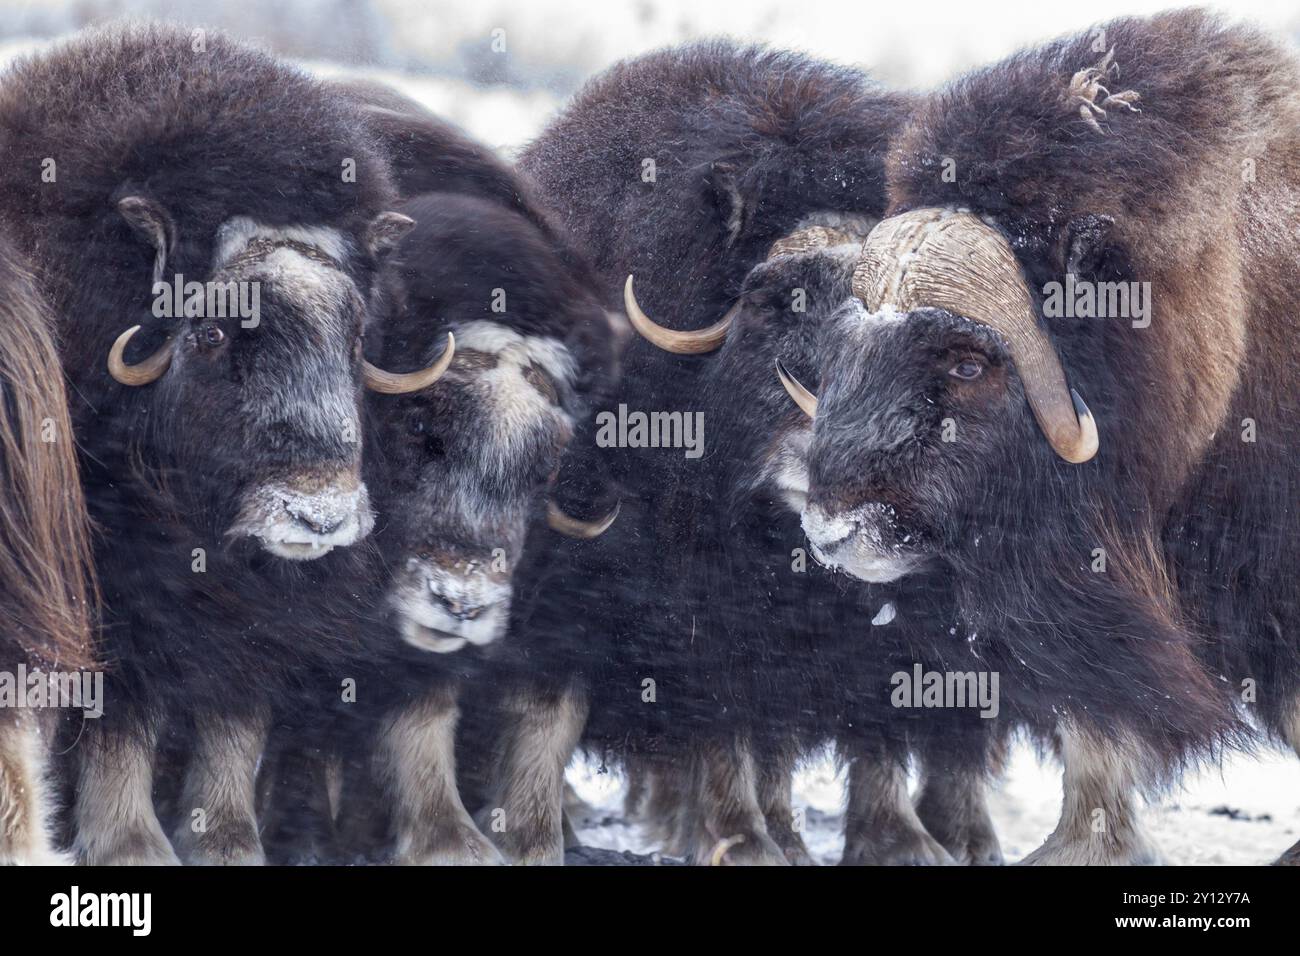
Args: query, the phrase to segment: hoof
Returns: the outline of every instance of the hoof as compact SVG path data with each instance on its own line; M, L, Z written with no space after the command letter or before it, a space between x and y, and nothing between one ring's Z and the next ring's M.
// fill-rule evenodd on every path
M958 865L983 866L996 866L1004 864L1004 860L998 839L991 820L982 807L970 808L971 812L957 816L926 814L923 806L918 806L918 814L927 831L947 852Z
M800 839L797 844L781 841L779 845L789 864L793 866L814 866L818 865Z
M0 867L9 866L61 866L72 865L76 862L73 854L60 852L47 845L23 847L0 846Z
M773 826L769 820L768 829L769 835L789 864L793 866L817 866L816 862L812 857L799 833L791 828L779 826Z
M231 824L214 827L203 833L195 833L187 828L175 833L173 842L180 859L188 866L262 866L266 864L266 856L255 825L251 820L236 824Z
M558 827L555 832L527 829L494 833L487 831L488 837L505 863L512 865L539 866L564 866L565 850L563 835Z
M840 866L943 866L954 865L958 863L945 847L924 830L909 827L901 823L895 827L887 827L870 834L868 839L854 839L847 842Z
M716 841L706 847L701 842L690 856L697 865L723 866L790 866L791 861L781 847L765 833L749 829Z
M1002 866L1005 862L997 836L991 832L987 834L972 833L958 839L953 845L944 843L945 847L959 865L978 866Z
M501 851L473 826L463 825L453 828L449 833L434 835L421 850L410 847L399 849L395 856L394 862L400 865L433 866L486 866L503 865L507 862Z
M78 864L86 866L178 866L182 863L172 846L161 833L143 831L121 835L107 845L78 846L75 853Z
M1044 844L1021 861L1019 865L1078 866L1160 866L1167 862L1156 846L1145 837L1136 835L1118 843L1100 834L1091 834L1087 837L1072 839L1059 838L1053 833Z

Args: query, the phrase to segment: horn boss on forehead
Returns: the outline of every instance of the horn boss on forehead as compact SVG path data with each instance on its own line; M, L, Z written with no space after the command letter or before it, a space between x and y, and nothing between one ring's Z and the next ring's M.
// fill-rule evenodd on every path
M1020 266L1004 236L968 211L925 207L881 221L870 234L853 277L853 291L869 311L909 312L924 307L940 308L995 329L1006 341L1036 420L1057 455L1073 464L1089 461L1099 448L1097 426L1081 397L1068 385L1056 351L1039 324Z

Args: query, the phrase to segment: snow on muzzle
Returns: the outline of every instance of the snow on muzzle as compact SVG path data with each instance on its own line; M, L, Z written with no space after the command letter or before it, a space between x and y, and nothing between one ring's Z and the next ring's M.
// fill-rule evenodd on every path
M494 569L492 559L470 559L440 555L409 558L391 593L390 602L398 617L398 629L405 643L417 648L435 653L451 653L468 645L483 646L493 643L504 634L508 622L512 591L509 573Z
M231 536L255 538L269 552L279 557L292 560L309 560L321 557L337 547L346 547L366 537L374 526L374 517L366 487L354 472L347 471L324 477L270 481L246 493L238 519L227 533Z
M888 583L912 572L926 559L906 534L900 532L895 508L885 503L871 502L847 511L829 512L815 502L806 507L801 517L801 523L817 561L829 568L840 570L868 583Z

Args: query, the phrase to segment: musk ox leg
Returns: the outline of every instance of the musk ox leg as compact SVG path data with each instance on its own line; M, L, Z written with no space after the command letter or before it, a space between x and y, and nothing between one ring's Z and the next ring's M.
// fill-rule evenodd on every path
M928 833L936 839L959 865L1001 865L1003 861L1000 845L989 812L986 799L988 785L984 774L978 771L950 771L925 769L916 805L917 816Z
M51 837L51 795L47 772L48 741L53 722L36 713L0 710L0 865L53 865L69 863L71 859L55 850Z
M629 785L624 802L624 814L629 821L640 824L646 839L665 855L682 856L686 855L688 815L687 806L692 793L682 774L669 772L658 758L637 753L624 756L624 769Z
M180 861L164 833L155 811L152 798L154 766L157 751L158 727L153 721L130 728L108 724L102 719L86 722L80 743L80 774L74 810L76 833L74 851L78 861L86 865L179 865Z
M395 842L395 862L408 865L478 865L503 863L501 854L476 826L461 801L455 774L455 735L459 712L454 691L449 688L434 691L391 716L379 733L376 758L378 775L385 783L392 813Z
M858 754L849 760L848 796L845 820L845 849L839 865L949 865L956 862L946 849L930 834L922 823L908 794L906 769L896 760L883 755Z
M792 753L784 753L770 759L761 761L758 771L758 797L769 834L781 849L788 861L793 865L807 866L815 864L799 832L801 828L797 823L793 805L792 785L796 759Z
M702 740L695 744L690 763L694 788L691 807L690 842L687 855L697 865L790 865L786 855L768 832L758 793L758 775L749 744L738 739L728 741Z
M259 777L259 803L263 845L269 861L279 865L300 865L317 864L333 860L337 854L333 831L333 820L328 781L328 758L316 748L300 748L288 742L264 757Z
M255 808L257 767L265 748L270 721L265 710L242 715L195 715L195 745L178 805L182 814L173 836L177 851L185 862L192 865L263 865L265 861Z
M332 806L338 808L335 815L337 839L344 862L354 865L386 862L392 858L392 822L390 800L375 773L374 760L350 755L328 772L338 784L330 786Z
M478 814L480 825L510 863L563 865L565 847L563 817L564 771L586 724L587 702L577 691L569 690L560 693L516 692L505 702L499 754L494 774L492 796Z
M1105 741L1072 725L1058 727L1060 753L1064 766L1062 814L1057 827L1044 844L1021 862L1028 865L1157 865L1164 862L1155 845L1140 827L1135 796L1148 768L1142 749L1135 744Z

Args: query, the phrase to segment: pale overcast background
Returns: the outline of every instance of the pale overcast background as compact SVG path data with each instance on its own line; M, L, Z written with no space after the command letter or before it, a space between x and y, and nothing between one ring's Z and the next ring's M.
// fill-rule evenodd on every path
M0 59L90 24L124 16L154 16L225 29L327 73L362 69L393 82L491 144L510 151L531 136L582 81L617 60L661 46L719 34L808 52L870 70L880 81L923 89L1016 49L1121 14L1154 12L1172 5L1158 0L1094 0L1088 3L952 0L840 2L833 0L351 0L0 0ZM1294 41L1300 34L1300 4L1293 0L1236 0L1212 5L1233 17L1252 20ZM505 53L492 52L494 31L504 38Z

